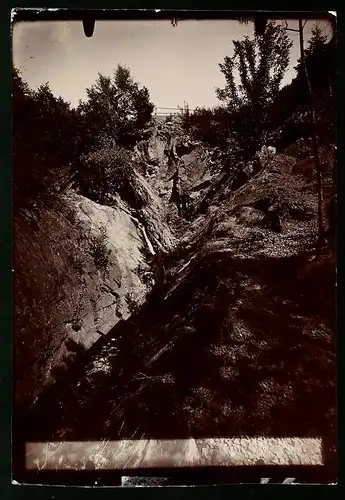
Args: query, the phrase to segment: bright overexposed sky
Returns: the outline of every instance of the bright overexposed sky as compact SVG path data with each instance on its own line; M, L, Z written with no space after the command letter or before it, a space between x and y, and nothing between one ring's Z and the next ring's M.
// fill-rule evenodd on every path
M169 20L146 21L97 21L92 39L84 35L82 23L78 21L51 21L19 22L14 25L13 34L13 61L30 87L35 88L48 80L52 91L57 96L61 96L74 106L78 104L78 100L85 98L85 89L93 84L99 72L111 76L119 63L129 67L135 80L149 89L151 98L156 106L174 108L186 101L192 109L198 106L213 106L219 104L215 94L215 87L223 87L225 82L218 65L227 54L231 56L233 48L232 40L240 39L245 35L251 35L253 31L252 24L242 25L233 20L207 20L179 22L176 28L171 25ZM298 33L289 32L294 44L291 50L291 62L283 83L289 83L294 75L294 67L299 56ZM313 21L308 21L305 30L305 40L309 39ZM297 21L289 21L289 27L297 28Z

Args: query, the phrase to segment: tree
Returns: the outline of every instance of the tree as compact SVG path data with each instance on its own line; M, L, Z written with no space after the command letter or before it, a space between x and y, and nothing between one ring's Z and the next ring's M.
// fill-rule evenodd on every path
M314 95L323 95L325 92L332 93L333 80L335 75L335 62L329 50L328 38L323 29L317 23L312 28L312 35L304 52L304 59L311 87ZM305 89L307 84L305 72L302 62L301 56L295 69L297 74L303 82Z
M323 218L323 182L320 156L319 153L319 143L316 108L316 96L318 92L320 96L320 81L321 83L321 90L324 85L324 79L318 70L313 69L313 64L319 65L327 60L326 43L327 39L318 25L314 25L312 32L312 36L306 51L304 47L304 28L307 21L303 22L299 18L298 25L298 30L287 28L291 31L298 32L300 45L300 58L297 67L298 76L303 80L305 88L308 94L308 103L311 126L312 146L315 160L315 167L317 179L318 211L318 251L320 251L324 243L325 237L325 232ZM334 84L334 73L332 77L326 76L330 91L331 101L333 94L331 80ZM331 57L331 62L326 65L326 75L328 69L334 65L335 59ZM313 73L314 88L310 77Z
M299 36L300 42L301 64L302 68L303 68L310 98L310 111L312 126L312 138L317 178L318 206L318 224L319 236L318 243L319 249L322 245L324 240L324 229L322 209L323 205L323 184L320 159L318 147L318 141L316 125L316 117L314 97L309 77L308 69L305 61L304 44L302 20L299 20Z
M310 103L311 95L314 102L316 117L316 132L319 138L328 142L335 142L334 134L336 113L336 100L334 95L334 91L336 79L336 53L335 40L333 37L329 42L327 36L319 25L315 24L312 29L312 36L304 53L305 71L300 57L296 69L299 80L300 87L303 89L306 96L305 101L308 105ZM307 75L309 80L308 85Z
M178 106L179 109L181 114L181 119L183 128L188 132L190 128L191 122L191 112L188 103L184 102L183 106L182 107Z
M219 64L221 71L225 77L226 83L225 88L216 90L217 97L224 103L232 119L233 137L237 143L242 159L246 160L252 157L259 148L266 137L268 125L267 113L279 91L282 80L289 63L289 54L292 43L289 38L284 27L272 21L267 21L262 35L256 29L253 38L246 36L240 41L233 41L234 52L232 57L226 56L223 63ZM239 77L239 83L237 79L237 73Z
M336 142L335 135L336 103L334 92L336 77L336 66L335 62L336 52L335 39L331 38L328 42L321 28L316 24L312 30L312 36L305 50L305 61L314 98L316 110L316 123L319 140L327 144ZM308 119L296 119L296 115L301 116L308 108L310 104L310 95L304 69L299 58L296 68L296 75L290 83L281 89L272 107L270 114L270 121L273 132L280 129L277 139L279 146L283 149L302 137L312 137L312 125L309 112Z
M77 115L61 97L56 98L52 93L47 82L34 91L23 81L17 69L13 67L12 91L13 101L13 147L14 169L14 200L16 208L27 207L50 197L52 193L61 190L68 180L66 169L75 154L75 143L74 139L77 121Z
M249 22L253 22L254 26L254 31L255 35L260 36L264 34L268 20L265 14L257 14L253 17L242 17L238 18L240 24L248 24Z
M211 146L217 146L222 148L226 148L230 125L229 120L229 115L223 107L217 107L212 109L208 108L201 108L197 107L189 117L189 130L192 137L196 140L200 140Z
M99 73L96 82L87 91L87 100L79 103L78 110L84 135L84 140L86 147L97 147L102 139L115 140L120 146L133 146L139 140L143 138L143 134L152 117L154 106L150 101L149 93L146 87L139 88L139 84L133 80L130 74L130 70L119 64L112 79Z

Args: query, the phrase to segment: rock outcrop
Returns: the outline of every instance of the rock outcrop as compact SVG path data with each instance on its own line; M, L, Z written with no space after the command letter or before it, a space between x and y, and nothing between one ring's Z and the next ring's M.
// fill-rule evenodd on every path
M176 209L177 201L174 196L174 180L178 175L178 189L180 193L187 201L192 213L197 209L200 202L208 191L213 180L219 173L221 169L220 163L213 160L211 151L197 141L193 141L181 131L171 131L169 126L156 125L153 129L151 137L138 143L135 150L134 159L141 167L143 175L154 191L158 194L167 210L173 228L180 225L177 221L177 215L189 219L188 214Z
M121 320L126 320L145 300L155 281L155 275L150 258L158 252L169 252L176 243L166 222L160 200L141 176L137 174L137 181L149 200L140 211L135 211L118 196L114 196L112 206L101 205L71 191L60 199L60 206L41 210L35 223L19 217L15 222L15 248L16 338L16 359L21 360L16 367L16 394L23 405L33 401L40 393L43 387L53 382L58 372L69 367L82 352L87 350Z
M115 328L86 365L71 390L77 403L72 405L65 390L43 407L56 408L56 419L42 435L46 439L92 439L94 432L111 439L133 439L137 437L163 439L214 436L326 436L330 443L335 441L335 376L334 291L334 258L327 250L314 266L312 248L316 238L315 181L297 174L294 159L277 155L274 161L235 192L225 183L214 203L194 220L178 246L168 258L166 280L156 285L145 304L124 323ZM277 231L270 223L269 211L272 207L280 218L281 230ZM89 419L92 414L94 431L90 432ZM294 211L296 204L303 213Z

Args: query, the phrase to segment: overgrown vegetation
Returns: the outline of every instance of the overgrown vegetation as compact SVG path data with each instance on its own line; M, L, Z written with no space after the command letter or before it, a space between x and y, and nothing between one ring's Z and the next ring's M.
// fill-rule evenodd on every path
M109 272L109 255L107 230L101 226L99 234L81 225L75 209L65 195L71 188L97 202L106 204L112 195L118 194L134 208L142 208L147 202L147 194L135 177L131 146L143 135L151 119L153 107L146 88L141 88L132 78L128 69L118 65L112 79L100 74L94 85L87 90L87 98L74 109L60 97L54 97L47 82L34 91L24 82L18 70L13 67L13 133L15 246L14 250L15 308L15 341L17 357L21 364L16 363L16 377L21 387L18 391L24 401L41 386L47 362L52 360L66 335L65 327L68 323L76 333L81 330L81 309L83 301L78 298L84 291L85 273L97 271ZM30 366L31 376L26 374Z
M185 114L185 111L182 115L182 124L186 131L196 140L201 141L206 144L212 146L216 145L224 149L227 145L231 124L229 114L225 108L221 107L218 107L214 109L202 108L198 108L192 113Z
M307 71L314 96L317 114L317 132L321 144L336 143L335 129L336 105L335 91L336 85L336 41L334 36L328 41L326 36L318 25L313 25L312 36L305 50L305 60ZM310 100L305 73L299 60L296 68L297 74L290 84L282 88L271 112L272 128L278 132L275 139L279 148L284 148L298 139L302 137L306 138L311 136L311 123L307 111L307 106Z
M128 69L119 64L112 78L99 74L96 83L87 90L87 99L74 109L60 97L56 98L52 93L47 82L35 91L31 90L21 77L17 69L13 68L13 146L14 168L14 193L15 209L32 208L51 203L54 197L72 185L80 189L82 193L97 201L104 202L107 195L128 190L130 199L135 198L135 189L131 175L132 168L131 155L132 146L142 137L152 116L153 106L149 99L148 89L140 87L132 78ZM140 204L144 201L135 200Z
M148 89L144 87L140 88L137 82L131 77L130 70L119 64L112 78L99 73L95 84L86 90L88 100L80 102L77 111L80 121L80 127L83 133L83 137L88 149L95 149L103 141L115 141L119 146L132 147L145 136L144 132L151 120L154 106L150 101Z
M245 37L244 40L234 41L234 52L232 57L226 57L220 66L226 80L226 86L222 89L218 89L217 93L223 105L214 109L198 108L192 113L186 104L181 110L181 117L184 129L195 139L202 141L226 153L229 167L233 168L238 161L247 161L266 143L272 143L280 152L298 139L311 137L311 124L308 112L309 96L303 68L299 59L296 69L297 74L291 83L281 88L281 82L287 68L291 44L286 34L285 27L270 21L266 25L264 32L256 31L253 37ZM336 98L335 93L336 44L334 36L329 40L317 23L312 29L312 35L305 50L305 61L316 104L318 136L321 144L335 143Z
M106 228L103 224L100 228L100 234L96 235L90 233L88 240L91 254L93 258L95 266L99 270L108 271L108 268L110 251L107 244L109 239Z
M65 325L70 324L74 331L78 332L81 328L82 316L82 309L88 299L84 289L85 272L107 271L108 265L108 253L105 234L96 235L88 234L86 228L68 220L59 207L40 207L39 219L34 226L31 221L19 215L14 217L14 231L15 235L14 246L14 295L15 299L14 318L15 371L16 395L21 403L29 401L41 389L43 379L48 376L47 363L53 360L66 336Z
M289 64L289 54L292 44L283 26L277 24L273 21L269 21L262 36L255 33L252 39L246 36L243 41L233 41L234 52L232 57L226 56L223 63L219 64L221 71L225 76L226 84L225 89L217 89L217 96L224 104L231 117L233 134L232 139L239 150L243 160L249 160L267 139L267 129L269 120L268 112L278 94L282 80ZM235 82L237 73L240 77L240 83Z
M143 195L136 186L136 180L134 172L134 165L131 152L112 141L105 144L95 151L80 157L76 176L81 193L85 196L99 203L106 203L112 195L118 193L127 201L132 202L134 206L142 206L145 202Z
M48 84L44 84L35 91L31 90L21 77L18 71L14 67L13 72L13 153L14 175L14 207L16 211L25 208L34 208L50 201L53 196L63 191L70 183L73 177L69 168L70 162L76 155L75 142L71 139L76 136L77 113L61 98L56 98L52 93Z

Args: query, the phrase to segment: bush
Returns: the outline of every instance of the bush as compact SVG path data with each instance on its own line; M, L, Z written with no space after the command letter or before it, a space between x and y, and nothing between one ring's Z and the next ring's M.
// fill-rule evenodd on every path
M135 171L131 152L123 147L118 146L113 142L107 145L104 145L98 150L87 155L83 155L79 162L78 171L76 175L77 182L83 195L99 203L107 203L112 195L118 194L133 207L138 208L142 208L147 202L143 189L140 188L137 175Z
M207 143L208 145L215 146L225 147L230 131L230 125L228 113L226 112L225 108L219 107L214 109L198 108L189 116L189 130L193 139Z
M129 313L131 314L135 312L138 306L137 302L134 298L132 294L128 293L127 293L125 297L127 304Z
M107 246L108 238L106 229L103 225L100 231L100 235L90 235L89 241L91 253L96 267L98 270L102 270L106 271L108 268L110 251Z

